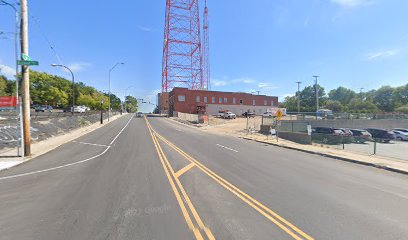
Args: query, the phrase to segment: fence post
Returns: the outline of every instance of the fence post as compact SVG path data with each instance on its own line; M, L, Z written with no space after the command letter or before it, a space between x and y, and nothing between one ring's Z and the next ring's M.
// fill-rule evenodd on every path
M375 138L374 143L374 155L376 155L377 141Z

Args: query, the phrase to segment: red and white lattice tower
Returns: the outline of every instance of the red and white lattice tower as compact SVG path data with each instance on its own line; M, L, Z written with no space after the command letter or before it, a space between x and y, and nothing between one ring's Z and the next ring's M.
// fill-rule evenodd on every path
M204 16L203 25L203 88L209 90L210 88L210 64L209 53L210 49L209 44L209 30L208 13L207 0L205 0Z
M162 93L169 92L175 87L185 87L189 89L204 89L206 86L203 81L202 58L202 50L200 32L200 21L199 0L166 0L166 10L164 36L163 56L162 65Z

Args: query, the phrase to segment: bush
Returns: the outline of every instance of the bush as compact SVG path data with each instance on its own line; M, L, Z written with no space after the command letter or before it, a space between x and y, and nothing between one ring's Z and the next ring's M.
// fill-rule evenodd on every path
M408 105L406 105L396 108L396 111L399 112L406 114L408 114Z

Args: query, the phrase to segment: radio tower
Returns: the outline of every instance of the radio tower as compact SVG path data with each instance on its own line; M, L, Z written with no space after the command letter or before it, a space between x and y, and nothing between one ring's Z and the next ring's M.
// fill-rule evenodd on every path
M207 0L205 0L204 16L203 31L203 36L204 34L203 41L203 84L202 88L208 90L210 89L210 77L209 48L209 30L208 13Z
M168 93L175 87L185 87L189 89L204 89L205 85L203 81L202 58L202 51L200 31L199 0L166 0L166 10L164 36L163 56L162 65L162 93Z

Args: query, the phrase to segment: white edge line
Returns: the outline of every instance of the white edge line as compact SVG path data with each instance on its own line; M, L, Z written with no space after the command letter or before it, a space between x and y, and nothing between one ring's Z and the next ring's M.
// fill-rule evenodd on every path
M109 145L112 145L116 140L119 136L125 129L129 124L133 118L133 114L127 123L116 136L110 143Z
M87 159L72 163L52 168L45 169L37 171L20 174L3 177L0 178L0 180L3 180L15 178L25 176L32 175L40 173L47 172L75 165L87 162L105 154L110 148L110 146L108 146L103 152L99 154L94 156Z
M83 142L77 141L73 141L71 142L87 145L97 146L104 147L110 147L107 145L98 144Z
M222 145L218 144L215 144L218 146L226 149L237 153L240 152L236 150Z
M37 171L20 174L3 177L0 177L0 181L3 180L16 178L24 176L34 175L35 174L47 172L63 168L79 164L87 162L99 157L105 154L111 147L112 146L107 146L107 148L101 153L92 157L76 162L67 164L52 168L45 169ZM133 118L133 116L132 116L125 126L116 136L112 141L110 144L111 145L119 136L129 124L130 122Z

